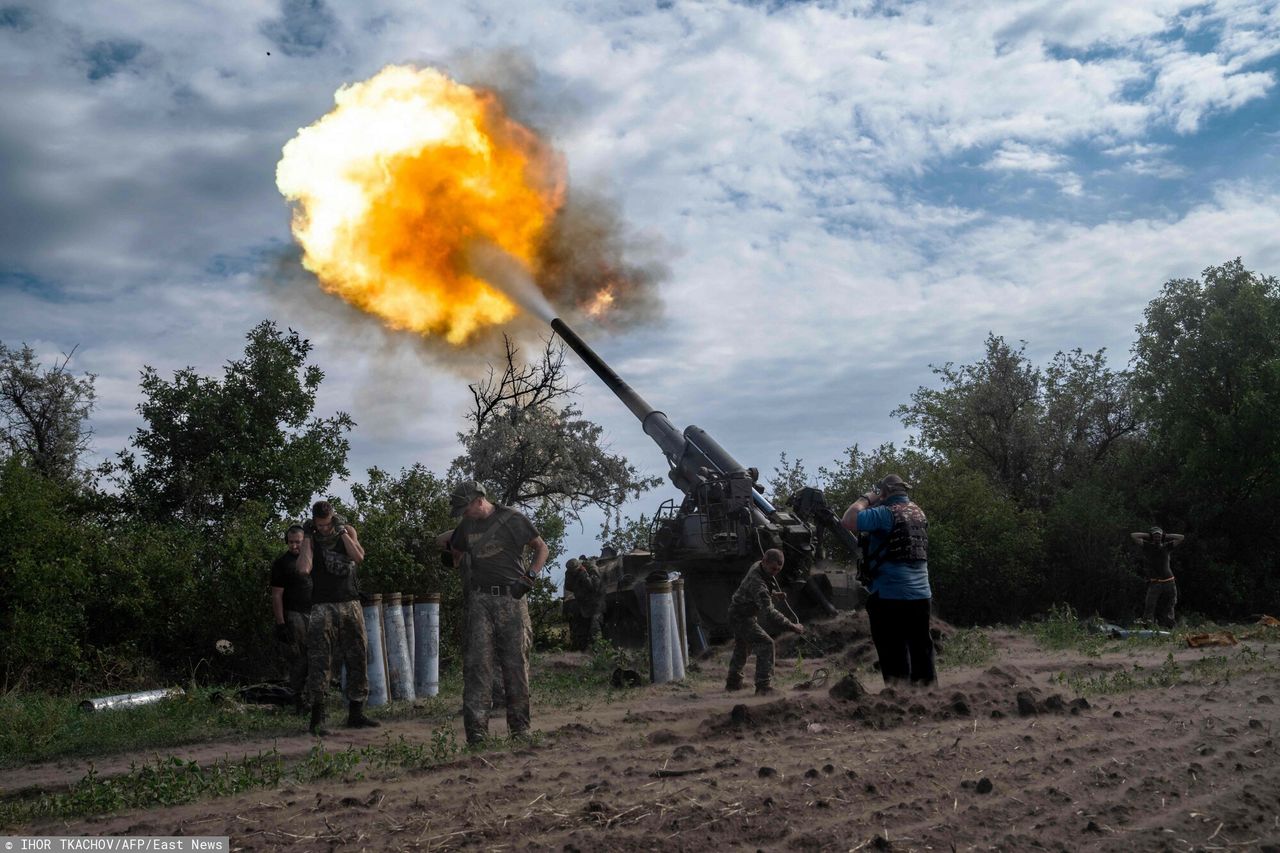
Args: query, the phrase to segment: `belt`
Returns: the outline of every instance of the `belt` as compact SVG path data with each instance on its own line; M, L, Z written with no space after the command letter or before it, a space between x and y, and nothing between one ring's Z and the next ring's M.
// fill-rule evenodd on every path
M1153 578L1148 578L1148 583L1170 583L1175 581L1175 578L1171 576L1172 577L1159 579Z
M497 596L503 596L510 597L512 586L503 584L505 585L472 586L473 592Z

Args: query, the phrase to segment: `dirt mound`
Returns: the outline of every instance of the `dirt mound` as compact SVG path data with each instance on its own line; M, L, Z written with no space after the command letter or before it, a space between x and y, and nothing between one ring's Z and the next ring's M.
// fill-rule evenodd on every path
M843 611L834 617L806 623L806 634L802 636L790 633L784 634L775 641L778 657L790 658L802 655L807 658L835 655L846 652L855 647L870 646L870 631L866 611Z
M776 654L781 658L823 658L839 668L853 669L876 658L866 610L844 611L833 617L806 623L806 635L797 635L787 632L775 640ZM936 647L941 650L955 633L954 627L934 617L931 623L931 631Z
M826 703L820 700L782 698L773 702L752 706L745 704L737 704L727 713L713 713L705 718L699 728L699 733L705 737L733 731L777 731L789 728L800 728L804 723L818 716L829 716Z

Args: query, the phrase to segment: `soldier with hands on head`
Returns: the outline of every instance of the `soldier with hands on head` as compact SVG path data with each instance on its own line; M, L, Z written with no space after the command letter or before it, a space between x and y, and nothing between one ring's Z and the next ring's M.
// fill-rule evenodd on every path
M568 615L570 631L570 648L579 651L588 649L601 632L603 591L603 581L593 561L583 555L566 562L565 591L573 596L572 607Z
M927 570L928 522L923 510L907 496L911 485L895 474L890 474L850 505L841 519L842 526L854 533L869 533L866 559L871 579L866 609L883 679L886 685L898 683L926 686L936 683L935 652L930 631L931 592Z
M774 606L774 599L784 596L776 579L786 562L782 550L768 549L762 559L751 566L731 599L728 612L728 621L734 635L734 647L731 655L725 689L729 691L740 690L743 685L743 672L748 656L753 653L756 657L755 679L756 695L770 695L775 692L771 685L775 650L773 638L760 623L761 619L774 631L785 629L798 634L806 633L804 627L789 620Z
M530 726L528 663L530 640L528 606L525 596L548 559L549 548L531 521L517 510L490 502L485 487L474 481L464 481L454 488L451 498L452 515L460 520L449 543L457 565L468 556L471 597L463 640L464 726L468 743L477 743L487 738L494 664L500 669L505 692L508 729L510 736L525 736ZM526 547L532 551L532 562L526 572L524 557Z
M341 663L346 665L348 709L347 728L378 727L379 723L365 716L364 704L369 694L367 670L367 638L356 569L366 556L355 529L336 514L328 501L320 501L313 505L312 517L303 527L303 540L297 563L298 571L312 579L312 605L309 617L307 694L311 707L310 731L317 736L325 735L325 701L331 675Z
M1146 564L1147 586L1144 613L1144 620L1149 623L1156 623L1166 628L1174 628L1177 597L1175 578L1171 570L1170 559L1172 549L1181 544L1186 536L1182 534L1167 534L1159 527L1153 526L1148 533L1138 532L1131 533L1131 539L1141 546Z
M274 634L288 684L295 694L295 711L302 714L306 706L304 698L307 670L307 640L312 582L310 577L299 573L296 566L304 538L303 526L295 524L289 527L284 537L287 548L272 564L270 579L271 598L275 627Z

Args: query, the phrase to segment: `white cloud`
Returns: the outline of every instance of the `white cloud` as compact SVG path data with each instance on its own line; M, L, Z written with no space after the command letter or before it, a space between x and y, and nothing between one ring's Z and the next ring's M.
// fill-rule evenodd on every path
M413 344L314 306L327 297L286 287L265 290L252 272L211 271L215 265L252 269L255 257L288 244L287 211L271 179L283 143L330 108L333 91L392 62L438 63L464 77L499 78L520 94L516 105L564 149L574 181L608 187L637 228L675 247L663 325L598 341L617 368L679 423L700 422L746 463L768 468L782 448L821 464L856 439L866 445L902 434L887 412L929 377L927 363L976 358L988 328L1042 349L1107 346L1122 355L1143 307L1162 281L1242 254L1251 268L1276 272L1277 188L1270 174L1255 191L1204 181L1185 149L1214 131L1216 118L1272 97L1280 31L1277 4L1175 0L904 4L890 17L861 5L803 4L775 10L721 0L660 9L652 4L385 2L328 5L334 19L292 56L281 55L263 22L285 19L282 3L235 0L209 5L52 0L33 8L29 30L0 29L0 201L11 214L0 232L0 273L29 273L57 288L61 302L13 286L0 289L0 339L82 347L82 366L100 373L99 450L116 450L131 430L140 364L214 372L241 348L243 333L264 315L297 325L316 341L316 360L328 370L321 406L349 410L360 423L353 466L448 465L466 396L459 368L425 359ZM609 428L619 449L655 470L657 453L606 391L586 376L582 408ZM1089 166L1091 152L1134 182L1178 189L1159 216L1164 196L1110 196ZM88 80L90 46L119 40L143 46L106 54L113 73ZM1028 176L1058 187L1047 209L1024 204ZM1105 221L1077 220L1072 204L1106 211Z
M1050 172L1062 170L1069 162L1065 155L1042 149L1036 149L1022 143L1010 142L1000 147L983 167L992 170L1024 171L1033 172Z

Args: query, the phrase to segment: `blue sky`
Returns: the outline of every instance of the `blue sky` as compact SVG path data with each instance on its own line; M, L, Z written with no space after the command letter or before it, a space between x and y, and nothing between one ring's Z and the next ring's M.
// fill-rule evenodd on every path
M357 421L351 468L449 465L478 358L441 359L324 298L297 268L274 170L284 143L331 108L334 90L394 63L429 65L512 94L512 108L564 153L573 184L615 199L635 237L669 265L660 320L625 332L590 329L594 346L673 422L706 427L743 462L770 471L783 450L817 468L857 441L865 447L905 437L890 411L931 378L928 364L977 359L988 331L1022 341L1040 362L1059 349L1106 347L1121 367L1143 308L1164 282L1240 256L1252 270L1280 273L1280 7L1274 2L1144 0L756 3L540 2L534 12L503 2L240 0L198 3L0 1L0 202L0 341L30 343L48 358L77 346L75 365L97 375L96 454L111 456L137 425L138 371L144 363L166 372L188 365L212 374L241 350L243 333L265 316L303 331L328 375L319 406L349 411ZM616 449L659 475L661 458L618 403L585 374L581 408L604 425ZM594 523L570 540L573 551L589 549ZM670 493L662 489L634 509L649 511Z

